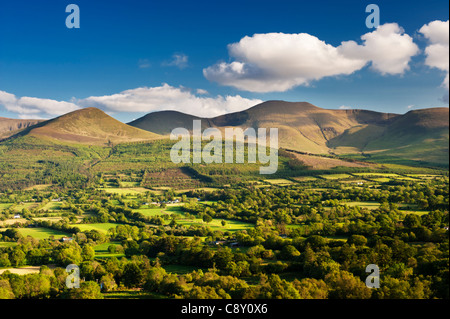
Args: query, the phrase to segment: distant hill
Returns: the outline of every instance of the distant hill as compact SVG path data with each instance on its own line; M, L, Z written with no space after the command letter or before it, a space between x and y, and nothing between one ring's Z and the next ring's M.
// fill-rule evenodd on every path
M43 121L43 120L12 119L0 117L0 140L11 136L17 133L22 130L39 123Z
M157 112L148 114L138 119L128 123L128 125L148 131L158 134L163 135L169 135L173 128L182 127L192 130L193 120L202 120L202 128L204 129L210 127L208 120L180 112L176 111L164 111L162 112Z
M448 165L448 124L449 108L434 108L411 111L403 115L362 110L337 110L323 109L306 102L268 101L243 111L212 118L201 118L178 112L171 111L153 112L128 124L162 135L169 135L173 128L182 127L191 130L193 119L201 119L203 128L214 127L223 130L227 127L279 128L279 143L281 147L312 154L363 154L373 159L383 156L390 158L406 158L410 160Z
M21 136L26 135L42 139L53 141L94 145L108 145L126 142L134 142L155 139L159 137L157 134L136 128L125 124L113 118L97 108L87 108L78 110L47 121L42 122L25 130L20 133Z

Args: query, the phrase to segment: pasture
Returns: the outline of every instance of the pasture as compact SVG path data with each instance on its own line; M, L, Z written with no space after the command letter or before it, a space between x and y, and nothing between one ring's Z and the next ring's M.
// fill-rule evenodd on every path
M207 226L214 230L236 232L234 231L246 230L254 227L254 225L249 223L233 220L225 220L226 224L223 227L221 223L222 219L214 219L209 223L204 222L202 219L183 219L181 220L176 220L177 224L180 224L189 227L190 225L201 226Z
M71 227L75 227L79 228L82 232L85 231L96 230L102 233L104 233L106 234L110 228L115 228L120 224L112 223L94 223L92 224L70 224Z
M326 174L322 175L319 175L320 178L327 180L338 180L351 178L352 176L348 174Z
M18 228L18 231L25 237L29 236L38 239L46 239L52 236L56 239L58 239L65 236L69 236L72 234L68 234L60 231L47 228L39 227L35 227L37 228Z

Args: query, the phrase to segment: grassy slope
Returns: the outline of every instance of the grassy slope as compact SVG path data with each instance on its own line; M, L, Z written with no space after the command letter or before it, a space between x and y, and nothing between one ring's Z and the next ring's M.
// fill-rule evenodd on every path
M153 133L129 126L109 116L99 109L93 108L87 108L72 112L51 120L41 123L27 131L26 134L43 139L48 139L71 143L75 143L104 146L110 143L133 142L157 139L158 135Z

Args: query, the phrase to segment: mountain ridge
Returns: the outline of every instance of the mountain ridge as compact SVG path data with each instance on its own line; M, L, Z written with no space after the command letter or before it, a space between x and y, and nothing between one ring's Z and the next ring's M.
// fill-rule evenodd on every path
M245 110L210 118L203 118L176 111L163 111L150 113L128 124L162 135L168 135L175 127L183 127L191 131L193 119L202 120L202 129L213 127L217 128L223 132L226 127L243 127L264 128L277 127L279 131L279 145L283 148L315 154L335 154L339 155L356 154L388 154L393 151L398 156L398 151L405 147L412 150L405 156L421 161L425 160L429 151L428 140L433 140L434 145L443 150L439 163L448 162L448 137L445 133L448 128L448 108L442 107L414 110L409 111L403 114L387 113L361 109L324 109L307 102L288 102L275 100L261 103Z

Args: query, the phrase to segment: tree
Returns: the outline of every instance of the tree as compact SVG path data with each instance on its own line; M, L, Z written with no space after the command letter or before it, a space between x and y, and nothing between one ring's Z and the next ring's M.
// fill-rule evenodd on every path
M117 284L114 278L113 274L109 273L101 277L101 281L100 279L101 284L101 288L106 291L112 291L116 289L117 288Z
M404 226L409 228L413 228L418 227L421 225L421 220L419 216L413 214L409 214L407 215L406 215L403 221Z
M104 298L101 292L100 287L96 282L91 281L81 282L80 288L74 288L69 291L68 299L102 299Z
M208 214L204 214L202 219L203 219L204 222L209 223L214 219L209 215Z
M79 246L75 243L77 245L71 245L68 247L62 247L62 248L55 251L55 256L54 256L56 263L60 265L65 267L70 264L73 264L80 265L83 259L81 255L81 250Z
M356 246L365 246L367 243L367 238L361 235L352 235L348 238L347 242L349 245L353 244Z
M296 288L300 295L300 299L327 299L328 295L328 288L326 284L323 280L319 280L311 278L305 278L299 281L296 278L293 282L294 287Z
M94 260L95 255L95 251L94 250L91 246L87 245L82 248L81 256L84 261L90 261Z
M142 269L134 262L130 262L125 265L123 273L123 282L126 287L131 288L139 287L141 286L143 282L144 276Z
M9 258L12 265L12 266L17 267L24 264L26 255L18 246L16 246L11 254Z
M287 245L283 247L280 254L280 258L282 259L291 260L299 256L300 256L300 252L292 245Z
M352 274L346 271L334 271L325 276L325 281L328 285L330 287L329 298L336 299L369 299L372 292L360 279L356 277Z
M0 254L0 267L10 267L11 265L11 261L10 263L9 257L7 253L2 253L4 254Z
M14 299L15 297L9 282L10 281L2 279L4 280L0 280L0 299Z

